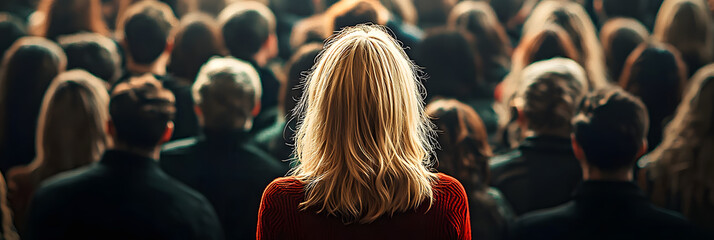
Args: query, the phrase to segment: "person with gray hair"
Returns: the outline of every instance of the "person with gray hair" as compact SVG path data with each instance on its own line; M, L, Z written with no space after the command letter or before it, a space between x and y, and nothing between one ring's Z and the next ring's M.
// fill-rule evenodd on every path
M196 114L203 131L202 137L181 140L165 145L161 155L161 167L170 175L203 194L213 205L224 228L226 239L251 239L255 237L258 209L263 189L275 178L284 175L287 170L280 163L254 144L249 133L252 127L254 118L259 111L262 91L257 71L247 62L230 57L211 59L201 67L197 79L192 88Z
M581 179L581 168L574 156L570 142L571 125L570 120L575 114L577 105L589 88L586 74L582 67L573 60L560 58L535 62L524 69L512 105L516 108L521 137L525 137L516 150L491 158L491 185L501 190L513 207L517 216L532 211L556 206L569 200L571 194Z

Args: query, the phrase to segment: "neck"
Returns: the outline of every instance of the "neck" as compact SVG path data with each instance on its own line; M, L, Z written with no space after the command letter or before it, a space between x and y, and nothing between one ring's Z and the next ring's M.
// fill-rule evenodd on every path
M137 74L141 74L150 73L158 75L166 75L166 67L168 59L168 55L164 53L157 60L150 64L139 64L135 62L130 58L127 58L127 65L126 67L129 72Z
M150 158L156 160L158 160L160 156L160 145L155 147L152 149L143 149L134 147L124 144L120 143L116 143L113 149L114 150L129 152L140 156Z
M603 171L599 169L585 165L581 165L583 172L583 180L610 181L617 181L628 182L633 181L633 174L632 169L629 168L611 171Z
M259 51L254 55L253 54L253 59L255 62L259 67L265 67L270 59L270 58L268 55L266 50L262 49Z

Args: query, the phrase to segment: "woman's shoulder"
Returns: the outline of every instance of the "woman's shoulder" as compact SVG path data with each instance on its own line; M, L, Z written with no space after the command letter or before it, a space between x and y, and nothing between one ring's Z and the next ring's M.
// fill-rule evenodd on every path
M467 196L464 188L460 182L456 179L448 175L441 173L437 173L437 179L433 187L435 196L439 202L439 198L443 199L447 199L446 203L447 202L453 203L453 201L462 202L467 202Z
M298 198L304 196L304 186L303 182L292 176L287 177L283 177L277 178L270 183L266 188L263 194L263 199L273 199Z

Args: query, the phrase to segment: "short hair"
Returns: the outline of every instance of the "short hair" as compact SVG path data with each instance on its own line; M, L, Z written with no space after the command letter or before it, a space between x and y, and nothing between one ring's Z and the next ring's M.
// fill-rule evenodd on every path
M232 56L248 61L252 61L254 56L262 47L271 34L275 34L276 24L275 17L269 8L259 2L247 1L242 2L237 2L230 5L220 13L218 19L226 46Z
M649 123L647 111L640 100L619 88L604 88L596 91L586 96L580 105L578 113L572 120L575 141L582 147L588 164L602 171L614 171L631 168L637 159L639 150L643 145L643 141L646 137Z
M27 35L27 31L25 23L20 19L11 14L3 12L0 12L0 36L4 36L0 40L0 60L4 54L16 40Z
M175 77L181 78L190 82L194 82L201 66L214 56L221 56L225 53L223 42L216 21L208 15L201 13L190 13L182 18L175 36L174 46L172 50L170 62L166 69Z
M128 82L123 82L117 85L112 92L109 107L110 114L116 133L115 140L133 147L147 150L152 149L158 145L166 129L167 123L172 120L176 111L175 105L175 97L170 91L164 88L159 81L154 78L150 73L142 76L130 78Z
M389 13L388 10L377 1L373 0L343 0L331 6L326 13L328 19L327 20L328 33L333 33L334 31L338 31L346 27L351 27L356 25L369 23L382 25L386 24Z
M259 103L262 93L260 78L257 72L250 63L231 57L215 58L208 61L200 70L195 83L193 84L192 91L194 101L199 107L203 114L203 127L207 129L217 130L238 129L243 129L245 125L236 125L252 118L252 112Z
M171 37L171 31L178 21L171 9L167 4L156 1L141 1L131 5L123 14L123 17L118 21L117 32L118 39L123 39L126 43L127 51L133 61L139 64L151 64L159 58L166 48L167 42Z
M58 42L62 47L67 55L68 61L67 69L74 69L76 68L83 69L95 76L111 84L120 77L122 60L116 43L111 39L99 34L93 33L79 33L81 34L70 35L59 38Z

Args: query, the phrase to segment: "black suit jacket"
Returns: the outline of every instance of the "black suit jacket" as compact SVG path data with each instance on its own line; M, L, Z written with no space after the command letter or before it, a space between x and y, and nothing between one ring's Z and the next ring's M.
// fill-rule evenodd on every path
M167 173L203 194L211 203L214 207L222 224L227 239L255 239L257 226L257 215L263 191L272 180L285 174L287 170L285 166L251 143L248 132L238 131L212 132L206 131L203 138L193 138L170 143L165 146L161 158L160 165Z
M27 239L223 239L222 230L213 209L203 196L171 178L162 171L155 160L126 152L116 151L107 151L100 162L85 168L70 172L49 180L35 193L30 208Z
M491 185L499 189L510 203L517 215L521 215L528 212L557 206L568 201L582 178L582 170L573 153L570 139L548 136L527 137L518 149L506 154L491 158Z
M511 230L511 239L637 239L701 239L694 227L678 214L656 207L646 200L644 195L634 183L626 182L584 181L579 187L574 196L574 200L555 208L526 215L516 222Z

